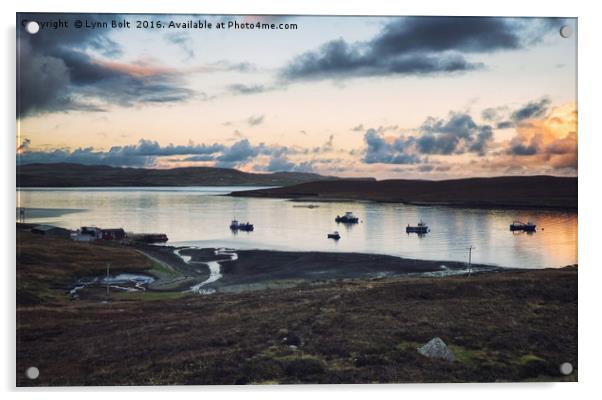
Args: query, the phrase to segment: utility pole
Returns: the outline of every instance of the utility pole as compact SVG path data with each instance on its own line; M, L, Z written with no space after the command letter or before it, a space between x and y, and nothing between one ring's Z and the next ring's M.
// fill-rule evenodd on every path
M471 273L471 256L473 247L472 245L467 249L469 250L468 265L468 277L470 277Z
M110 269L110 263L107 263L106 283L106 290L107 300L109 297L109 292L110 288L109 284L110 280L109 281Z

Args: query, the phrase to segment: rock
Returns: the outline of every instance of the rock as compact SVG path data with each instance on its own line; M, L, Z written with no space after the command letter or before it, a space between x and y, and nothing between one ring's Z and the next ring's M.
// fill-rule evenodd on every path
M439 358L444 359L448 361L455 361L455 357L453 353L449 349L442 339L436 337L431 339L428 343L421 347L417 349L420 354L427 357L432 358Z

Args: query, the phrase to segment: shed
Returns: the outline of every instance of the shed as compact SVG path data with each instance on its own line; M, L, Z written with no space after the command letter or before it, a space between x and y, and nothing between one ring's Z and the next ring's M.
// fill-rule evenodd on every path
M107 240L121 240L125 239L125 233L124 229L120 228L115 228L117 229L101 229L102 239Z
M43 235L59 237L68 238L70 237L71 231L67 229L54 226L50 225L38 225L31 228L31 233Z

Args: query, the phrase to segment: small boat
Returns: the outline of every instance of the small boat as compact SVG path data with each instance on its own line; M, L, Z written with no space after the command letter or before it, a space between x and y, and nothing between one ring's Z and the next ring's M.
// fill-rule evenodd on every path
M536 228L536 225L529 221L526 223L524 223L520 221L513 221L513 222L510 226L510 231L518 231L535 232Z
M239 225L238 229L244 231L253 231L254 229L254 225L248 222L240 224Z
M340 223L345 223L354 224L359 222L359 218L355 216L354 216L352 212L346 212L345 215L341 216L337 215L335 219L335 222Z
M239 221L237 220L232 220L230 227L231 230L236 231L240 230L243 231L253 231L254 229L254 225L248 222L244 223L239 223Z
M338 231L335 231L335 232L327 234L327 238L337 240L339 240L341 237Z
M430 231L428 227L424 222L420 221L416 226L410 226L409 223L406 229L406 233L410 233L425 234Z

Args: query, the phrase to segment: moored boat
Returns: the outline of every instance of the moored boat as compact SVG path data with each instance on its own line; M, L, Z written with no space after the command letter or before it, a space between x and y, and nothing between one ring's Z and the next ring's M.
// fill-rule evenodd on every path
M339 240L341 237L338 231L335 231L335 232L327 234L327 238L337 240Z
M337 215L335 219L335 222L340 223L347 223L352 224L357 223L359 222L359 218L355 216L354 216L352 212L347 212L342 216Z
M246 231L253 231L254 229L254 225L248 222L244 223L239 223L239 221L237 220L232 220L231 224L230 225L230 229L233 231L239 231L237 230Z
M406 233L411 233L426 234L429 230L428 226L422 221L420 221L416 226L412 226L408 224L406 228Z
M521 221L516 220L511 224L510 225L510 231L519 231L534 232L536 231L536 227L537 225L529 221L526 223L521 222Z

